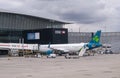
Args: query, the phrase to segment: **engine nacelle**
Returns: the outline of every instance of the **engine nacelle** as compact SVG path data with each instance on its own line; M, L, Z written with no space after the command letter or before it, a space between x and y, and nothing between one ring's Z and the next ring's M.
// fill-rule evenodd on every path
M53 53L53 50L50 50L46 51L46 54L49 55Z

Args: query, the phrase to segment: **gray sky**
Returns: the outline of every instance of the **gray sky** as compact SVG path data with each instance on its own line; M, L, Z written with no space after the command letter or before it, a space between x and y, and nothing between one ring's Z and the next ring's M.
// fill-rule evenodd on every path
M100 30L100 29L104 31L113 32L119 31L120 33L120 0L0 0L0 9L10 10L11 11L20 13L29 14L42 17L54 19L58 20L71 22L75 24L68 25L64 26L69 28L69 31L93 31Z

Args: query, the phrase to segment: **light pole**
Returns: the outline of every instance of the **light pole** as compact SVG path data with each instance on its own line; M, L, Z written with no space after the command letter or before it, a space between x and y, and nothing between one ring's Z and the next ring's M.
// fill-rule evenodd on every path
M81 39L80 41L80 27L79 28L79 39L78 37L79 40L78 40L80 44Z
M23 57L25 53L24 52L24 38L20 39L22 40L22 45Z

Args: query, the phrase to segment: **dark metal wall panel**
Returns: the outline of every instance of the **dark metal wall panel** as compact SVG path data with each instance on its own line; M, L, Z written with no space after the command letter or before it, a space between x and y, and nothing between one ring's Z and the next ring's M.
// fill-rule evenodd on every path
M68 43L68 30L66 29L53 29L53 44L57 44L55 43L59 44L63 44Z
M46 28L46 29L32 30L25 30L23 33L24 36L23 36L25 40L25 43L33 43L46 44L50 44L48 43L55 44L61 44L68 43L68 30L63 28ZM36 33L39 33L40 38L38 39L32 39L30 40L27 38L29 33L34 33L32 34Z
M0 12L0 28L13 29L21 29L25 30L28 29L36 29L47 28L51 28L51 27L55 28L59 27L57 28L63 28L61 27L65 24L61 23L57 23L56 21L52 22L50 20L37 18L38 17L29 16L17 14L8 13Z
M19 43L19 39L22 38L22 31L18 30L19 31L15 30L10 30L0 29L0 42L7 43L11 43L9 42L14 43Z

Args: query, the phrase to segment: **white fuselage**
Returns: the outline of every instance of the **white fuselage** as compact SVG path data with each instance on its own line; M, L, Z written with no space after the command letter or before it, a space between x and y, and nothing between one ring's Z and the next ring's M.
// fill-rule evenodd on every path
M51 44L49 48L47 47L50 45L40 45L39 47L39 51L42 52L47 52L49 50L56 50L66 52L76 52L80 50L80 48L84 46L84 44L87 44L85 43L75 43L71 44ZM38 45L36 44L27 44L13 43L0 43L0 49L23 49L34 50L38 50Z
M42 52L46 52L46 51L55 49L56 50L67 52L76 52L80 50L80 48L84 46L84 44L87 44L85 43L76 43L72 44L51 44L49 49L48 46L49 45L41 45L39 46L39 50Z

